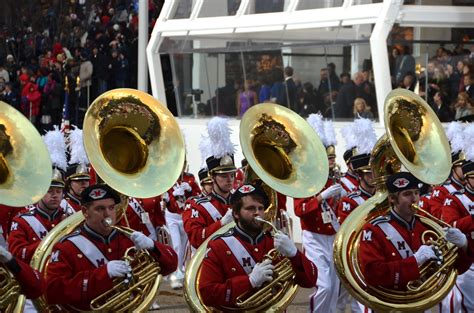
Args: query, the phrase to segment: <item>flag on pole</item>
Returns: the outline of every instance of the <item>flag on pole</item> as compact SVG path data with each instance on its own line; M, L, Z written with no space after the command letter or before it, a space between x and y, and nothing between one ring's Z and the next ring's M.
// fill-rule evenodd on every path
M69 99L69 93L68 80L66 75L65 82L65 96L62 114L61 128L60 129L62 133L68 133L70 128L70 120Z

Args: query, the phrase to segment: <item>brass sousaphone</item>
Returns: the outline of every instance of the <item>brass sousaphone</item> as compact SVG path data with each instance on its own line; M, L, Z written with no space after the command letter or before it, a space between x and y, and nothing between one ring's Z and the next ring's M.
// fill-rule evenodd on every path
M370 163L377 188L376 194L353 211L344 222L336 235L334 246L334 259L339 278L347 289L358 301L375 310L385 312L422 311L432 307L441 301L454 285L457 273L452 264L454 251L450 247L443 249L445 262L450 262L441 270L429 277L422 277L422 281L429 281L429 284L421 285L422 282L410 282L408 291L400 291L379 287L370 286L366 283L359 265L358 250L362 230L365 224L380 216L387 214L389 209L388 196L385 185L386 177L399 171L402 165L420 180L429 184L440 184L448 178L451 166L450 149L448 141L440 122L433 111L425 101L413 93L402 89L398 89L389 93L385 101L384 116L386 134L380 138L373 149ZM438 238L442 238L444 233L438 221L425 217L420 217L422 223L434 232Z
M100 95L90 106L85 116L83 128L84 144L89 160L100 178L114 189L127 196L142 198L154 197L167 191L177 180L182 170L185 155L184 142L179 126L169 110L150 95L134 89L116 89ZM158 264L144 251L124 256L132 265L133 284L126 284L121 280L114 281L114 288L93 301L91 311L128 311L132 309L139 312L148 310L157 295L161 277ZM33 256L32 265L39 270L46 274L47 261L51 253L53 245L83 222L84 218L81 212L77 212L59 224L45 237ZM41 312L49 306L43 297L34 303ZM120 228L123 233L130 233L130 229ZM126 197L119 206L127 206Z
M38 202L48 190L51 182L52 172L52 166L48 150L36 129L24 115L5 102L0 102L0 204L15 207L21 207ZM0 312L16 312L23 307L24 297L20 297L20 287L13 275L6 267L0 266Z
M240 125L240 141L243 153L248 161L252 173L250 180L261 180L270 199L276 199L273 189L287 196L301 198L313 196L323 188L328 176L328 163L324 146L310 125L302 118L294 112L280 105L264 103L251 107L243 116ZM294 273L286 258L275 266L281 268L280 272L276 271L273 283L265 285L260 289L255 298L244 295L237 301L238 311L250 312L265 311L283 311L291 302L296 294L297 286L294 282ZM200 246L189 263L186 270L184 292L185 298L192 312L203 312L217 309L204 306L199 293L199 281L200 269L206 250L208 242L235 226L235 223L229 223L217 231ZM266 219L271 221L275 218L276 210L276 200L273 200L265 215ZM234 308L216 308L225 311L237 310ZM274 258L275 250L266 257Z

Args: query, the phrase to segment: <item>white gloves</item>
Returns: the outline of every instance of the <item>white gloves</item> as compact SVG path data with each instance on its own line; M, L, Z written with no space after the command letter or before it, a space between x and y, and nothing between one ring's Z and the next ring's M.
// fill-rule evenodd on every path
M166 192L161 195L161 199L167 203L169 203L170 200L168 192Z
M177 188L173 190L173 196L177 197L180 196L184 196L185 194L185 192L183 188L179 187L177 187Z
M182 190L183 189L186 192L191 192L192 190L192 189L188 182L182 182L180 186Z
M154 247L154 243L153 240L146 236L142 233L137 231L134 231L130 237L130 238L133 242L135 246L138 250L148 249L152 249Z
M277 251L282 255L288 257L292 257L296 255L297 251L297 249L294 243L287 235L280 231L275 234L274 239L274 246Z
M449 228L445 228L445 237L447 241L452 243L458 247L459 248L463 248L467 246L467 239L466 235L456 228L451 227Z
M113 260L107 263L107 271L110 278L125 277L127 276L131 273L131 269L132 270L130 266L127 262L120 260Z
M223 226L232 222L234 219L231 208L230 210L229 208L225 215L221 218L221 225Z
M261 287L263 283L272 281L273 279L273 271L274 267L271 263L271 260L267 259L261 263L257 263L250 274L249 275L249 279L251 284L253 288L257 288Z
M343 190L342 186L339 184L334 184L323 191L321 194L322 199L326 200L330 198L339 197L341 194Z
M1 246L0 247L0 263L5 263L11 261L13 257L11 253L5 248Z
M437 259L437 257L434 251L431 246L423 245L414 253L414 256L417 262L418 266L422 265L426 262L433 259Z

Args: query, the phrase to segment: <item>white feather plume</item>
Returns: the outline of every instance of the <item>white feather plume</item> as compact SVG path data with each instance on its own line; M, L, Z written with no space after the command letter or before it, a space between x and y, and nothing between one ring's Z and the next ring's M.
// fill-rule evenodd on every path
M206 167L207 167L206 160L209 157L213 155L212 152L211 143L209 138L204 136L202 136L199 144L199 148L201 156L201 168Z
M318 114L310 114L307 119L308 122L315 131L318 136L322 142L324 146L327 146L326 141L325 135L323 122L323 118L321 114L317 113Z
M218 117L214 117L209 121L207 126L208 130L211 147L212 155L217 158L220 158L226 155L233 155L235 151L235 145L231 141L230 134L231 136L231 130L228 124L228 120L224 118Z
M354 121L353 126L353 131L356 138L356 145L358 154L370 154L377 140L377 137L373 126L373 122L369 119L359 118Z
M69 164L81 164L85 165L89 164L89 162L85 149L83 141L83 131L77 127L73 125L72 129L69 133L69 139L68 146L70 157Z
M345 140L345 150L351 149L357 146L357 134L354 130L354 125L352 122L351 124L344 126L340 131L342 136Z
M335 130L333 124L334 123L330 120L325 120L323 126L324 124L324 131L326 143L326 146L331 146L329 145L336 146L337 144L337 142Z
M53 166L58 168L66 172L67 167L66 146L64 135L60 131L58 126L54 126L53 130L49 131L43 136L43 140L49 152Z
M464 148L463 150L465 154L467 160L474 161L474 123L469 123L464 129L463 133L464 137Z
M451 146L451 149L452 153L456 153L462 150L463 150L464 142L464 133L463 131L464 127L462 122L450 122L446 130L446 134Z

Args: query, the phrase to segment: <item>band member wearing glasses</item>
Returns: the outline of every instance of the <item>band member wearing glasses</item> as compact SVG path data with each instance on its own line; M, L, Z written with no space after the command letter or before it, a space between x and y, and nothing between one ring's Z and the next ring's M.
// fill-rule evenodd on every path
M236 226L226 233L209 242L202 265L199 286L199 290L205 305L213 307L235 307L237 297L254 292L265 284L273 279L275 264L268 259L264 259L265 254L274 248L284 257L288 257L296 276L295 280L298 285L307 288L313 287L316 282L317 276L316 266L298 251L294 243L286 234L278 231L272 239L269 233L264 232L264 224L254 218L264 218L264 210L268 205L269 201L264 191L259 185L248 185L240 186L231 196L232 211Z
M131 272L131 266L122 259L127 249L133 246L138 250L146 249L159 264L162 275L166 275L174 271L177 266L177 256L171 247L154 241L140 232L134 231L130 237L111 227L106 221L110 221L111 226L117 223L116 206L120 201L120 197L113 189L106 185L93 185L86 188L81 194L82 202L81 208L84 215L85 221L80 229L65 237L54 246L47 271L46 288L46 299L51 304L67 304L82 310L90 310L90 304L92 300L113 287L113 279L118 278L126 278Z
M420 279L420 267L431 260L443 262L432 246L422 242L422 233L428 229L415 214L417 213L413 205L418 203L420 194L419 187L419 180L410 173L402 172L390 176L386 183L389 194L391 209L388 215L377 218L364 226L361 236L359 254L361 269L368 285L375 286L380 286L396 290L406 290L408 282ZM456 266L459 273L466 271L470 265L465 254L467 241L456 240L454 234L463 235L458 228L448 228L446 239L459 247L460 254L464 256L459 258Z

